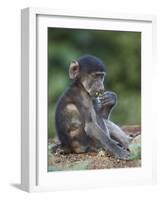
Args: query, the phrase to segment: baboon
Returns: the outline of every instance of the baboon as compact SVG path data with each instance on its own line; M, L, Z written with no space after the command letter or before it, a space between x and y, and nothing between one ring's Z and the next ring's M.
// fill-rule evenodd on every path
M57 103L55 119L56 130L60 143L60 147L63 153L67 153L71 152L76 153L80 153L92 151L96 151L101 148L108 152L111 152L116 158L125 160L129 158L129 152L128 145L131 140L131 137L125 134L120 127L113 123L110 119L110 114L112 109L115 105L117 101L117 97L115 93L110 91L105 91L104 84L104 80L106 73L106 68L103 62L98 58L94 56L90 55L84 55L76 60L72 61L69 67L69 76L72 81L70 85L62 95L59 99Z

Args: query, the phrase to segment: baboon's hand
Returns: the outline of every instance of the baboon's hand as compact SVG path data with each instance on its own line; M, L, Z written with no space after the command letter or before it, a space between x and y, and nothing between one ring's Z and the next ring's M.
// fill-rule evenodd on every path
M117 101L117 97L116 93L110 91L106 91L102 94L104 95L99 96L98 99L100 102L99 102L101 105L103 107L108 105L109 106L114 106L115 105Z

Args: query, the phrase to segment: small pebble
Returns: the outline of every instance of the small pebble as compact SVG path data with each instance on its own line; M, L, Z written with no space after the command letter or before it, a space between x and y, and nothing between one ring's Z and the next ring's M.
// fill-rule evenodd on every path
M105 151L102 150L98 152L97 156L100 157L105 157L106 154Z
M55 163L60 163L61 161L61 159L57 158L56 160L55 158Z

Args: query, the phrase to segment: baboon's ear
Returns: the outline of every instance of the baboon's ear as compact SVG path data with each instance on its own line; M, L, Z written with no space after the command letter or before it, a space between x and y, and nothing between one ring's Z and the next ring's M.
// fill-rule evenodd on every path
M70 79L74 79L78 77L80 71L79 67L79 63L75 60L73 60L70 65L69 68L69 75Z

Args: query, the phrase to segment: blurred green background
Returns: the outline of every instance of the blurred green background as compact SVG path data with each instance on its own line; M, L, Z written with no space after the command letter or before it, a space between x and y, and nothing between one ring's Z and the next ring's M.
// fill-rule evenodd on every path
M70 81L68 75L68 68L72 59L76 59L85 54L89 54L97 56L104 62L107 67L107 75L104 83L107 90L115 91L118 96L118 103L111 115L112 120L119 125L141 124L141 116L141 32L110 31L94 30L69 29L61 28L48 28L48 137L52 139L55 135L55 126L54 122L56 102Z

